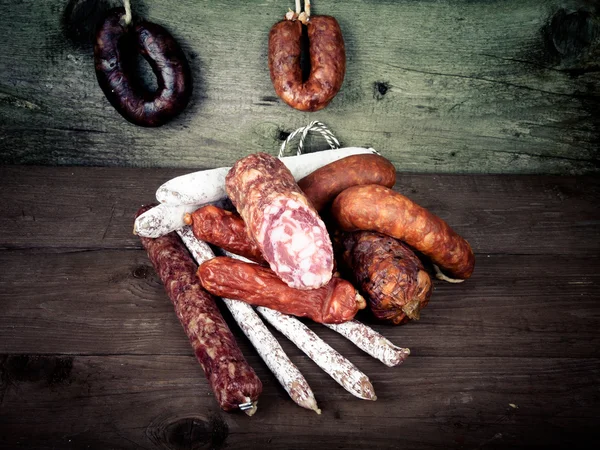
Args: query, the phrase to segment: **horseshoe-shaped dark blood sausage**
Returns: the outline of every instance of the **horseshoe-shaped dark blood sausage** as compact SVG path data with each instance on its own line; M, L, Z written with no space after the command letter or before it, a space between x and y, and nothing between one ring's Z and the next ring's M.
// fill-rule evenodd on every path
M190 68L183 52L173 37L161 26L145 21L128 25L124 23L124 8L117 8L110 11L97 31L94 51L96 75L100 86L113 107L127 120L137 125L149 127L161 126L181 112L188 104L192 91L192 80ZM134 79L130 69L136 51L141 54L149 63L157 79L158 89L154 92L148 92Z
M308 34L311 70L308 79L303 83L301 64L301 56L302 22L298 20L284 20L277 23L272 27L269 37L269 63L270 75L277 95L286 103L296 109L303 111L317 111L324 108L331 101L341 88L344 79L346 62L344 41L340 27L336 19L330 16L319 15L310 17L306 25Z

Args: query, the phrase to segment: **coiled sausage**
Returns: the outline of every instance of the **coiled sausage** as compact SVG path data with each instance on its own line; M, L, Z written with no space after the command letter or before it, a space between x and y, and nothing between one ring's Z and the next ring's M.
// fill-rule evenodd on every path
M126 25L124 21L124 8L117 8L110 11L98 29L94 49L95 66L98 83L112 106L127 120L137 125L148 127L156 127L164 124L182 111L188 104L192 91L192 76L186 57L176 41L167 30L160 26L146 21L140 21L136 24ZM133 79L131 67L136 52L142 55L149 63L157 79L158 89L154 92L149 92Z
M345 46L340 26L334 17L321 15L309 17L306 26L308 35L311 71L307 80L303 81L301 62L302 45L301 44L303 23L295 18L278 22L272 28L269 35L268 55L270 74L276 94L286 103L293 108L303 111L317 111L324 108L335 96L341 88L344 78L346 65Z

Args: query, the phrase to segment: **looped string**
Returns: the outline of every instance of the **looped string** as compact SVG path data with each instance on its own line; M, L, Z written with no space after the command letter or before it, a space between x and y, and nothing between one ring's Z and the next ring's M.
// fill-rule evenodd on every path
M318 121L313 121L306 126L299 128L292 132L282 144L279 151L278 157L280 158L285 154L285 150L290 141L295 138L299 134L301 133L296 155L301 155L306 137L311 130L318 132L324 137L331 149L336 149L340 147L340 144L338 140L326 125Z
M132 20L132 13L131 9L130 0L123 0L124 3L125 13L124 21L126 25L130 24Z

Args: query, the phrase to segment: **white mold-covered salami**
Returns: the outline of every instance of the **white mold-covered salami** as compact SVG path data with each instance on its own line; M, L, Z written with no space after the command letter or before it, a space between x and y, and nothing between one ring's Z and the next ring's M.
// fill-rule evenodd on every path
M299 370L287 356L281 346L265 325L251 306L241 301L223 298L223 300L233 317L271 371L291 397L299 406L313 410L320 414L321 412L317 405L314 395L308 383ZM182 240L199 265L215 257L214 253L208 244L195 238L190 227L185 226L177 231Z
M343 356L327 344L299 320L264 307L257 307L257 311L269 322L296 345L320 367L349 392L362 399L371 400L377 399L372 385L368 377L353 364Z
M410 354L409 348L402 348L395 345L382 335L371 328L355 320L337 324L324 324L324 325L340 334L348 339L365 352L384 363L389 367L393 367L402 363Z
M333 249L327 229L315 209L297 185L291 173L280 160L265 153L257 153L238 160L226 176L226 190L229 197L245 222L249 236L258 246L273 271L287 285L296 289L316 289L328 283L332 277L333 265Z
M173 231L178 230L186 225L184 219L186 214L194 212L199 207L194 205L179 205L159 204L137 217L134 223L134 233L142 237L155 238L165 235ZM227 198L214 203L214 205L223 208L231 208L231 204Z
M214 169L199 171L173 178L159 187L156 193L156 198L159 202L177 205L193 205L197 208L205 204L217 201L226 197L225 184L225 177L231 167L223 167ZM340 149L323 151L297 156L284 157L280 160L288 167L297 181L319 168L345 157L359 154L378 153L370 148L349 147Z
M148 210L136 218L134 224L134 233L142 237L153 238L157 238L185 226L184 219L185 214L193 212L196 208L192 205L172 205L160 204Z

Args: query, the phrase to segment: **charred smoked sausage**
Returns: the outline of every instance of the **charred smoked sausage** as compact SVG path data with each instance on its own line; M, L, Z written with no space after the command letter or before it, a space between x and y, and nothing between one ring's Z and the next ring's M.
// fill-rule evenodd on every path
M316 211L296 183L290 171L280 160L265 153L256 153L237 161L226 177L226 190L229 197L246 224L249 236L255 242L271 268L288 286L299 289L316 289L328 283L332 276L333 266L333 249L327 229Z
M156 127L164 124L182 111L188 103L192 92L192 80L190 68L183 52L168 31L159 25L144 21L128 25L124 23L124 8L117 8L110 11L97 31L94 52L96 74L100 86L112 106L127 120L137 125L149 127ZM136 52L142 55L148 62L157 78L158 89L154 92L147 92L133 77L131 66L136 60Z
M356 231L357 232L337 232L334 239L336 251L341 260L340 265L367 301L373 314L377 319L397 324L403 323L411 319L418 320L421 309L427 305L432 291L432 283L429 275L418 258L409 247L391 237L376 232Z
M307 290L300 290L288 287L272 270L253 263L249 263L227 257L216 257L200 265L197 272L198 277L206 290L218 296L239 300L258 306L263 306L274 309L283 313L303 317L307 317L319 323L341 323L352 319L358 310L366 306L364 299L348 281L336 277L331 279L327 284L317 289Z
M204 241L237 255L242 256L255 262L263 265L265 261L260 250L253 240L249 238L244 221L237 213L225 210L213 205L207 205L198 209L191 214L186 214L185 219L186 224L191 225L195 237L199 240Z
M196 275L196 266L187 250L176 233L173 232L158 238L140 238L142 243L174 306L177 315L188 337L196 355L214 392L217 401L223 410L228 411L236 410L242 405L251 403L255 404L262 390L262 383L245 359L235 341L234 337L220 313L213 296L203 289ZM149 209L144 206L137 215Z
M360 154L346 157L320 168L298 181L299 186L312 203L316 210L320 211L332 201L340 193L347 188L355 185L376 184L392 188L396 180L396 171L394 165L384 157L376 154Z
M362 230L379 232L400 240L427 256L436 264L455 278L464 279L471 277L474 267L475 258L469 243L450 228L446 222L404 196L386 187L375 185L352 186L339 194L332 204L332 215L343 230L348 231Z
M286 103L293 108L303 111L316 111L322 109L331 101L341 88L344 79L346 62L344 41L339 24L333 16L310 16L306 25L308 35L311 71L307 80L303 81L301 62L302 47L301 43L303 23L295 19L281 21L275 24L270 31L268 49L268 55L270 74L276 94Z

